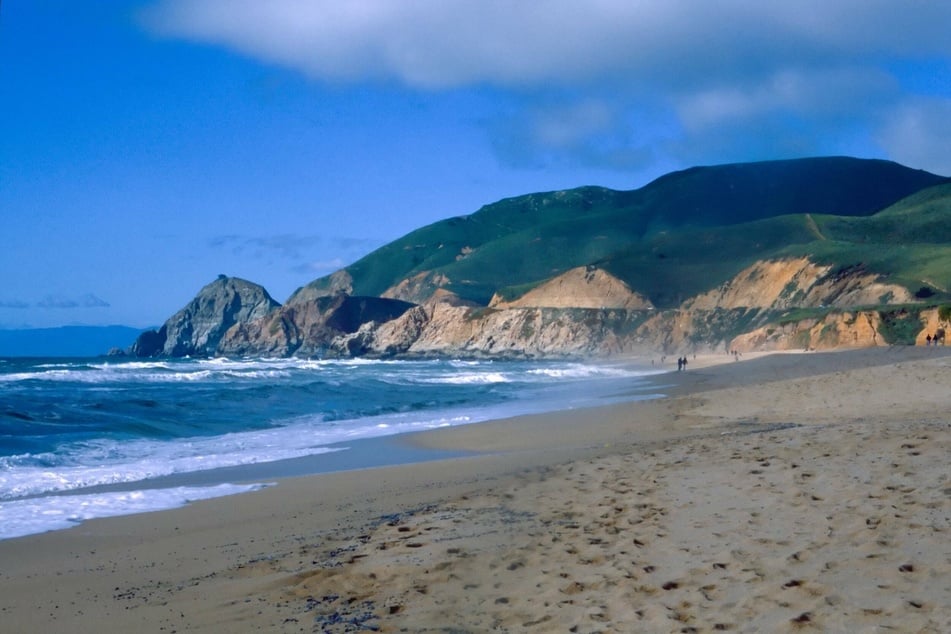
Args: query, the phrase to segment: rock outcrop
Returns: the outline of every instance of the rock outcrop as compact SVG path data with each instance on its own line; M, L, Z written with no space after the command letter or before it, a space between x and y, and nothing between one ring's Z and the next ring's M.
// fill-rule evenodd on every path
M286 305L262 318L237 324L226 333L217 349L218 353L234 356L267 354L277 356L315 356L319 355L356 356L360 352L358 344L350 341L354 334L397 318L413 307L411 303L384 298L338 295L318 297L311 301L297 301Z
M878 275L869 273L859 266L836 270L829 266L818 265L804 257L756 262L717 288L684 302L682 308L686 310L711 310L719 308L757 308L775 310L784 310L792 308L832 306L845 307L908 303L916 301L909 291L900 285L884 283Z
M443 293L443 287L449 283L449 278L442 274L438 274L428 271L424 271L402 281L386 290L382 295L384 297L403 300L419 304L425 303L439 293Z
M353 295L353 278L347 271L342 269L321 280L317 280L296 290L285 304L291 305L307 303L320 297L344 294Z
M655 308L648 298L632 290L627 284L603 270L593 266L585 266L572 269L532 289L518 298L506 301L497 293L492 299L488 307L497 309L516 308L580 308L640 310L650 310Z
M427 356L441 355L523 357L602 356L647 350L646 343L634 336L635 330L647 317L650 312L620 309L562 308L516 308L498 309L475 306L470 303L437 297L408 311L399 318L385 324L366 336L363 342L363 351L369 354Z
M842 311L828 314L820 318L809 318L780 324L764 326L738 336L731 340L728 346L728 350L740 352L761 351L818 350L883 346L888 343L879 331L881 324L881 316L878 311Z
M762 350L823 349L885 345L892 343L924 343L926 334L944 333L951 326L937 309L921 312L910 308L916 299L902 286L891 284L859 266L835 269L801 257L756 262L718 287L686 300L676 309L658 311L647 298L603 270L591 266L572 269L506 302L498 293L489 306L476 305L438 286L440 281L423 274L392 290L394 295L425 295L427 300L419 304L388 297L358 297L343 293L323 294L318 287L303 287L282 307L272 300L262 288L240 279L222 277L206 287L158 331L143 333L130 352L138 356L224 355L229 356L435 356L440 355L546 357ZM348 280L341 276L337 281L345 288Z
M165 356L205 356L217 354L219 343L229 329L236 325L262 318L279 308L280 304L272 298L263 287L242 279L222 275L199 291L197 296L182 309L169 318L159 330L143 333L131 348L131 354L140 357Z
M936 308L933 308L919 312L918 319L922 326L921 330L917 333L915 343L917 345L927 345L929 335L934 340L943 344L951 343L948 339L951 332L951 311L946 311L943 316L942 311Z

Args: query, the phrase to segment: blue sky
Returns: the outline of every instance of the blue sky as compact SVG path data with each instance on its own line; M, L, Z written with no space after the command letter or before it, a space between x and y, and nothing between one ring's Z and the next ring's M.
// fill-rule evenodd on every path
M0 15L0 327L120 324L158 326L221 272L261 283L277 300L411 230L509 196L593 184L622 189L638 188L663 173L696 165L834 154L888 159L951 176L951 3L909 0L802 0L791 2L585 0L516 2L497 0L111 0L5 0Z

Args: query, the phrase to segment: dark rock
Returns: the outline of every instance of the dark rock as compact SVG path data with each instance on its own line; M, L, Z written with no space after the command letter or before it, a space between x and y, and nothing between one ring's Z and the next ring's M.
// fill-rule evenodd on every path
M129 353L132 356L141 358L158 356L162 355L166 339L166 327L164 326L157 331L153 330L143 332L137 339L130 348Z
M143 333L132 347L131 353L138 357L167 356L204 356L217 354L218 345L227 331L237 325L260 319L281 307L262 286L237 278L220 276L213 282L205 286L191 302L167 320L160 330Z

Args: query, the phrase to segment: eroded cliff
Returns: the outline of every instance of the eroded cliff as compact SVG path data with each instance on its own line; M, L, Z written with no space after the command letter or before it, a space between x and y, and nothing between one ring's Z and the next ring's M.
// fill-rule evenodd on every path
M758 261L718 287L687 299L676 309L657 311L650 300L618 279L595 267L578 267L538 285L519 297L504 302L498 294L490 306L480 306L441 288L427 289L428 299L419 305L394 298L356 297L341 293L321 295L317 289L302 288L285 306L278 306L259 286L224 277L204 288L190 304L170 318L160 331L144 334L133 349L140 356L165 355L368 356L606 356L620 354L672 354L685 352L820 349L923 342L927 333L943 333L949 326L936 309L927 312L913 307L915 299L903 286L890 283L858 266L836 270L803 257ZM413 295L414 284L408 283L399 290Z
M593 266L574 268L537 286L519 297L507 301L497 292L488 307L497 309L520 308L582 308L601 309L650 310L654 308L650 299L632 290L627 284L603 270Z

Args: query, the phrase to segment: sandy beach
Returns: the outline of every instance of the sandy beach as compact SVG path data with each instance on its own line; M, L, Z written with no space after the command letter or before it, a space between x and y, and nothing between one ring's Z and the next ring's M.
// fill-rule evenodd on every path
M0 632L457 632L950 632L951 623L951 348L894 347L841 352L692 358L687 370L653 378L664 398L497 421L392 438L389 447L422 455L466 455L411 464L290 478L258 492L199 502L178 510L91 521L72 529L0 542Z

